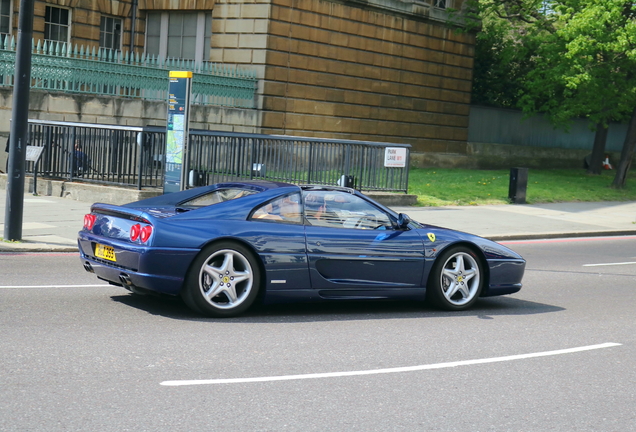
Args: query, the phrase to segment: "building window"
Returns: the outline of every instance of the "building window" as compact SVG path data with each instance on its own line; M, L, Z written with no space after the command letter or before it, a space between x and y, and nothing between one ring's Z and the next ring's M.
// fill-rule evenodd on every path
M46 40L57 41L67 43L69 42L70 28L70 10L56 7L47 6L45 14L45 32L44 36Z
M9 34L11 33L11 0L0 0L0 33Z
M0 0L0 42L2 45L0 49L4 48L4 44L8 35L12 34L11 16L11 0Z
M445 9L450 7L450 0L434 0L433 2L433 6L438 8Z
M161 58L175 58L198 61L208 61L210 50L211 26L211 13L182 13L152 12L147 14L146 27L146 53Z
M102 16L100 24L100 48L104 48L108 50L121 50L121 42L122 20L114 17Z

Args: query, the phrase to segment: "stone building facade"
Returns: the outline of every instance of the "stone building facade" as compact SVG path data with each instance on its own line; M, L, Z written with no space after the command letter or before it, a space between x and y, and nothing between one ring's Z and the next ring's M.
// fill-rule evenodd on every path
M464 0L46 0L35 0L34 39L53 39L89 47L153 53L250 67L256 69L259 82L257 109L248 116L255 132L405 143L412 144L413 152L466 153L475 34L456 30L451 21L458 20L450 8L461 11ZM0 17L0 33L17 35L19 0L0 0L4 16ZM208 123L208 129L227 128ZM37 117L46 119L46 113L39 113ZM138 118L134 113L126 117Z

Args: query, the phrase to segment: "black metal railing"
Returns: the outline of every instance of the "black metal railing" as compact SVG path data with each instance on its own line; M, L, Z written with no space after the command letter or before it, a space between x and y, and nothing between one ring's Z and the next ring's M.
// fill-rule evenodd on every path
M38 166L38 176L59 179L80 180L92 183L126 186L149 187L159 187L163 185L163 174L162 163L165 150L165 129L156 127L132 127L64 122L50 122L30 119L28 145L44 147ZM32 173L35 168L35 163L27 162L27 172Z
M302 184L346 185L365 191L408 192L408 166L410 145L400 144L270 135L191 130L189 138L189 157L186 168L189 187L233 180L262 179ZM163 163L165 155L165 127L135 127L35 120L29 120L29 145L45 147L37 167L39 176L121 186L150 187L163 187ZM402 148L406 159L404 167L385 167L385 153L387 148ZM27 172L34 173L35 164L28 161Z
M408 159L409 145L358 141L267 135L205 131L191 131L190 152L190 168L203 183L210 184L225 180L261 178L282 182L333 185L351 185L360 190L373 191L391 191L406 192L408 187ZM386 147L397 147L406 149L406 163L404 168L388 168L384 166Z

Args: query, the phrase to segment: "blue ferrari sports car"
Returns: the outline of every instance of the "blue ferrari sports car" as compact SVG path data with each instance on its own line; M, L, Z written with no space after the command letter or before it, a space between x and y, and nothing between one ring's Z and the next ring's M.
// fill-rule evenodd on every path
M445 310L466 310L480 297L510 294L520 290L526 261L513 251L495 242L473 235L413 221L406 214L398 214L351 188L311 185L298 185L261 181L221 183L160 196L120 206L96 203L86 217L78 238L80 257L85 269L99 278L137 293L157 292L182 297L185 303L196 312L210 317L227 317L241 314L257 301L372 299L425 299Z

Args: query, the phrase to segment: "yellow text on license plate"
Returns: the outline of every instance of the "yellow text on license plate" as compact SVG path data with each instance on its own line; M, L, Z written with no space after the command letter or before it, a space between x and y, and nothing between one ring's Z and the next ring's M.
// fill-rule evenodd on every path
M99 244L95 244L95 256L99 258L105 259L111 261L116 262L116 258L114 248L109 246Z

